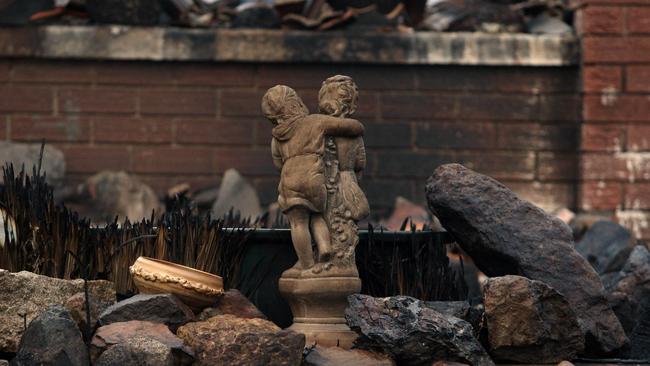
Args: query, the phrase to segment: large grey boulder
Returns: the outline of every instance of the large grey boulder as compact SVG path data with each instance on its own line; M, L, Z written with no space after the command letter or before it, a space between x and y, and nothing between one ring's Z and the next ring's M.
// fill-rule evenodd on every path
M628 340L621 325L609 306L599 276L588 262L574 249L571 231L567 225L529 202L521 199L509 189L494 179L475 172L458 164L449 164L438 167L427 181L426 192L429 206L447 230L452 233L462 247L474 261L478 268L491 277L513 274L544 282L565 296L577 314L586 342L585 353L589 355L613 354L628 345Z
M583 236L576 244L576 250L591 263L595 270L600 274L617 271L621 269L633 248L636 241L628 230L619 224L610 221L600 220L593 224L589 228Z
M474 338L472 326L465 321L452 316L442 314L426 306L422 301L406 296L399 296L383 298L375 298L370 296L355 294L348 297L349 306L345 312L346 322L359 336L354 344L356 348L371 350L379 350L390 356L400 365L431 365L433 361L440 360L456 361L476 365L485 365L490 366L494 364L480 343Z
M495 359L523 363L557 363L575 358L584 349L584 338L574 311L564 297L546 284L519 276L508 275L508 276L490 278L484 286L484 301L490 347L490 352Z
M107 325L113 323L130 321L131 320L140 320L166 324L173 332L180 326L194 319L194 315L191 309L184 304L175 296L171 294L139 294L115 304L105 310L99 317L99 321L100 325Z
M39 275L25 271L14 273L4 270L0 270L0 352L15 353L18 349L18 345L23 334L24 328L23 315L27 324L52 305L64 305L71 296L84 291L83 280L63 280ZM98 280L100 281L89 281L89 291L91 302L103 303L115 300L115 290L112 282Z
M11 361L10 366L35 366L39 365L60 366L89 366L88 351L83 341L81 332L67 310L63 306L57 305L49 308L42 313L30 323L21 341L20 346L15 358Z
M8 163L12 163L16 172L20 170L23 164L27 173L32 174L32 167L38 168L40 154L41 144L32 144L8 142L0 142L0 163L3 167ZM47 182L54 187L59 186L63 181L65 174L66 166L63 151L47 144L44 149L43 160L41 166L41 174L45 173ZM0 183L3 183L3 177L0 173Z

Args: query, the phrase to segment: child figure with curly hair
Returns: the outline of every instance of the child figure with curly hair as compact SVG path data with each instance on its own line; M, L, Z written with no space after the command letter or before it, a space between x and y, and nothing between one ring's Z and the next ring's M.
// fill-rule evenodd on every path
M266 92L262 99L262 110L265 116L273 124L271 149L274 163L281 171L278 201L279 206L289 219L292 240L298 259L296 265L284 273L282 277L299 277L304 270L312 269L316 263L312 249L312 235L317 245L319 263L326 262L331 255L331 245L329 229L323 215L327 200L325 169L323 159L325 148L325 136L343 136L354 137L363 135L364 129L362 124L355 120L318 114L311 114L295 91L288 86L277 85Z

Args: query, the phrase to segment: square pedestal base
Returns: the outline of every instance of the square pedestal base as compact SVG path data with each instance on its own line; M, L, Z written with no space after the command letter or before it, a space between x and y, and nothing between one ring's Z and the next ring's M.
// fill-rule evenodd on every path
M361 288L361 280L357 277L325 277L321 278L280 278L279 283L280 292L290 305L294 318L294 323L289 329L306 335L306 345L316 344L327 347L340 346L338 347L349 349L358 335L347 326L344 316L344 312L347 305L347 296L359 292Z

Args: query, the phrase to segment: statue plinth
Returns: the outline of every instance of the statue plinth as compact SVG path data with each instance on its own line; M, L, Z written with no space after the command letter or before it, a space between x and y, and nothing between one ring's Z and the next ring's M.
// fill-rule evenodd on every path
M351 294L358 293L361 289L361 280L357 277L317 277L313 278L279 278L279 291L289 304L294 316L294 323L289 329L306 335L306 345L315 343L321 346L328 347L338 346L347 349L351 348L352 344L358 335L347 326L344 316L344 311L348 304L347 297Z

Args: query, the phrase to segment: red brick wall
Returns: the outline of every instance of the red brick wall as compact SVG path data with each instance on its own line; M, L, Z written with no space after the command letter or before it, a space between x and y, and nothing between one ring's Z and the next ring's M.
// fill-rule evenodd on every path
M611 215L630 228L640 237L650 238L650 12L650 1L602 0L587 0L579 16L580 29L583 39L583 118L581 150L581 179L579 204L581 209Z
M210 64L131 62L43 61L17 59L0 61L0 138L15 141L38 141L44 137L66 153L68 181L73 182L102 169L123 169L138 175L161 193L176 183L189 182L195 187L217 184L223 171L232 166L254 181L265 204L274 200L278 174L272 165L269 149L271 124L260 115L260 99L265 89L278 83L285 83L297 89L314 112L317 92L323 79L335 73L346 73L355 78L361 90L358 118L366 124L369 167L363 183L375 213L387 212L397 194L424 203L424 181L440 163L459 162L503 181L524 196L547 208L566 206L575 208L580 111L578 68L435 66L304 65L270 64Z

